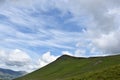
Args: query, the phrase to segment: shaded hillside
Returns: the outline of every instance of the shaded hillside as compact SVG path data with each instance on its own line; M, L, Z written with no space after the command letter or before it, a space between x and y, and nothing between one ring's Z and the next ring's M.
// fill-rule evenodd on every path
M27 72L19 71L15 71L8 69L4 69L0 68L0 80L13 80L11 79L19 77L25 74Z
M90 80L89 78L92 76L91 80L104 80L105 79L100 79L96 78L94 79L94 75L98 76L95 74L101 75L101 76L103 75L107 73L105 73L103 74L104 70L107 70L108 74L110 70L110 73L111 71L112 69L116 69L117 73L120 74L120 65L119 67L120 63L120 55L110 56L104 57L100 57L84 58L78 58L65 55L62 56L57 59L57 60L42 68L23 77L16 79L14 80ZM112 73L111 74L115 75L113 74L115 73ZM113 68L116 67L117 66L117 68Z

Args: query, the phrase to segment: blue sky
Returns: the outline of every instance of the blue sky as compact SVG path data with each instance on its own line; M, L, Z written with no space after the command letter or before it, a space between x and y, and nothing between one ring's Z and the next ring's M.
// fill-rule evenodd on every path
M0 3L1 4L0 9L0 56L1 60L0 63L0 67L5 68L16 70L23 70L28 71L28 72L39 68L53 61L60 56L64 54L80 57L102 56L120 53L120 48L118 47L120 43L120 37L119 39L120 29L119 19L120 15L120 6L118 5L119 1L109 0L97 0L99 1L93 0L57 0L59 1L54 0L48 1L50 0L25 0L27 1L21 0L1 0ZM21 66L21 68L17 67Z

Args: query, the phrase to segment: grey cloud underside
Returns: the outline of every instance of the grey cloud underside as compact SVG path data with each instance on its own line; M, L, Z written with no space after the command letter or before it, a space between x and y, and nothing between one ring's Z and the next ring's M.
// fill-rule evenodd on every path
M25 62L13 61L15 62L7 61L5 64L8 66L13 66L24 67L22 66L29 64Z

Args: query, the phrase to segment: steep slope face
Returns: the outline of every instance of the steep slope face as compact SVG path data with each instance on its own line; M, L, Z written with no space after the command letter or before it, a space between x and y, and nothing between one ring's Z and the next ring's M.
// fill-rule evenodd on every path
M120 65L120 55L112 56L105 57L101 57L85 58L78 58L65 55L62 56L55 61L44 67L40 69L25 76L20 78L14 79L16 80L76 80L81 77L85 75L85 74L87 75L88 73L92 73L93 71L93 73L100 70L102 71L103 70L113 66ZM118 71L119 72L120 74L120 71ZM84 80L83 78L82 80ZM89 80L88 78L87 80ZM75 79L74 78L75 76Z
M27 72L19 71L15 71L7 69L4 69L0 68L0 80L2 79L3 80L11 80L11 79L19 77L25 74Z

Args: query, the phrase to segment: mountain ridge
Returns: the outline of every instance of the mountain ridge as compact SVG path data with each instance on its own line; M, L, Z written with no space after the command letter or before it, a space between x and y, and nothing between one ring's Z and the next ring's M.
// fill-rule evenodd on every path
M63 55L57 59L53 62L29 74L19 78L13 80L74 80L72 79L77 80L83 80L85 79L83 78L87 76L81 77L84 75L82 74L86 74L87 75L89 73L93 74L93 73L98 71L99 72L99 70L102 71L105 69L119 65L120 65L120 55L105 56L99 57L90 57L86 58L80 57L76 57L65 55ZM84 80L89 80L90 79L86 79ZM82 77L83 79L79 79ZM119 68L119 67L120 66L116 67ZM102 74L102 73L98 73L101 74Z
M15 78L19 77L27 73L24 71L16 71L9 69L0 68L0 80L2 79L3 80L11 80Z

